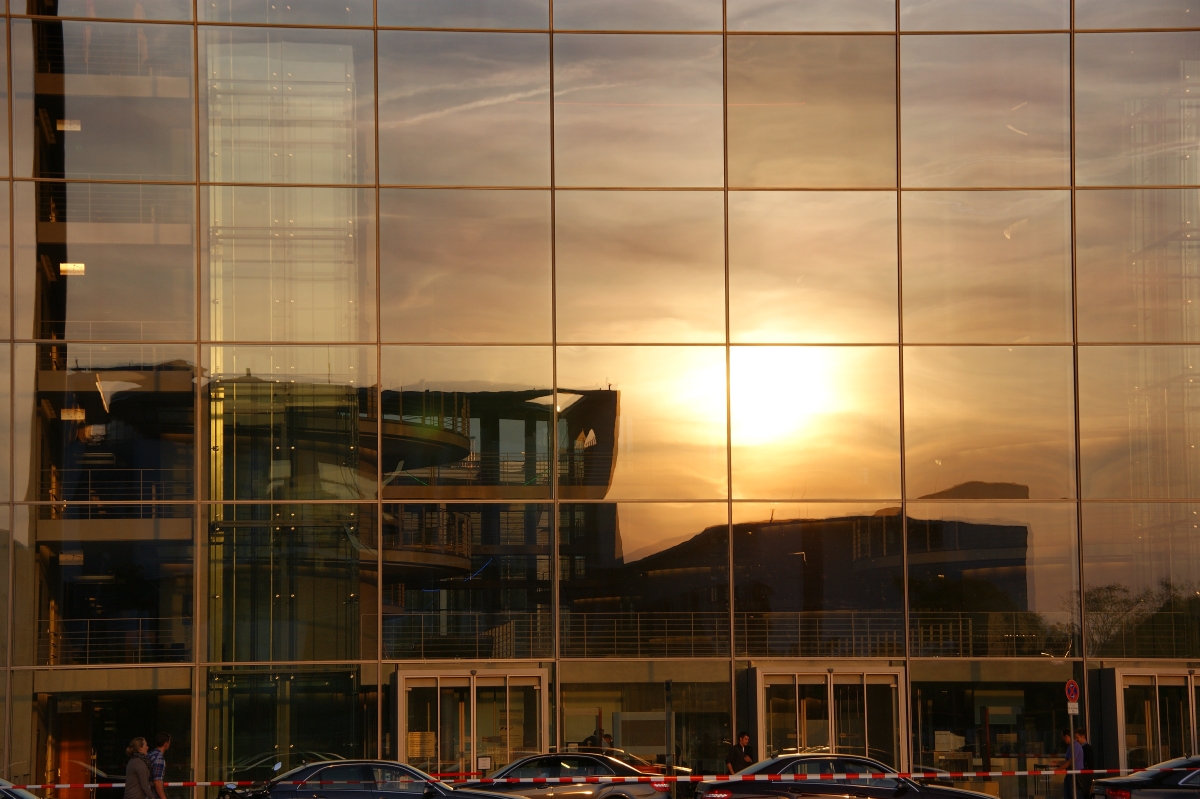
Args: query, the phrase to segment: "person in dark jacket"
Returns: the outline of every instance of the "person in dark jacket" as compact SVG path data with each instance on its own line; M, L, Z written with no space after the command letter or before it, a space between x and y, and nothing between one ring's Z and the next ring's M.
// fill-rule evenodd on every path
M1083 769L1096 769L1094 749L1087 740L1087 734L1085 728L1077 728L1075 732L1075 741L1081 746L1083 753ZM1093 775L1088 774L1078 776L1078 793L1081 798L1085 799L1091 795L1092 784L1094 779Z
M750 737L747 732L741 731L738 736L737 743L729 747L726 759L727 773L732 774L740 771L756 762L754 751L750 744Z
M150 778L151 768L147 753L149 749L148 743L144 737L133 738L126 750L128 759L123 799L158 799L152 791Z

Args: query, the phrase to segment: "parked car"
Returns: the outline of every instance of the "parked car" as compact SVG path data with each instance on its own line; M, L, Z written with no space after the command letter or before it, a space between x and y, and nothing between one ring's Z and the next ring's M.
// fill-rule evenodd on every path
M1200 798L1200 771L1176 771L1166 772L1146 771L1126 775L1095 780L1092 785L1091 795L1100 799L1169 799ZM1200 769L1200 757L1185 757L1166 761L1151 767L1157 769Z
M615 758L600 754L568 752L560 754L548 754L525 757L510 764L490 776L496 779L515 777L526 778L617 776L646 777L646 773L631 765ZM663 799L663 794L670 792L670 783L664 781L644 783L593 783L571 784L551 783L541 784L523 783L488 785L487 790L519 795L531 799L553 795L555 799L654 799Z
M307 764L279 775L266 782L243 789L226 787L220 790L218 799L512 799L509 795L455 787L441 783L429 775L410 766L391 761L373 760L334 760Z
M276 749L243 757L232 763L227 775L230 781L267 780L272 779L276 772L272 767L280 762L280 753ZM300 766L328 761L344 759L335 753L312 751L290 751L287 755L288 762Z
M582 746L570 751L574 752L604 755L621 761L645 774L666 774L666 764L651 763L638 756L621 749L588 747ZM676 765L672 767L674 775L681 777L690 777L692 769Z
M4 799L39 799L35 795L24 789L13 788L13 783L0 779L0 796Z
M696 799L766 799L836 795L863 799L984 799L985 794L934 784L924 784L897 776L872 777L871 774L895 774L895 769L865 757L809 753L781 755L759 762L737 773L742 775L755 774L863 774L862 778L831 780L775 781L703 781L697 784Z

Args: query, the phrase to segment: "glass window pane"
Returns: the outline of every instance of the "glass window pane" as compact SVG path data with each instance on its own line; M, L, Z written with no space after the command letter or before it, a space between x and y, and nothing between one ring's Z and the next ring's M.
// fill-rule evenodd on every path
M926 186L953 187L984 186L1007 187L1066 186L1069 182L1069 36L1053 34L994 34L990 35L924 36L903 37L901 48L901 116L902 182L907 187Z
M391 499L448 499L549 498L550 492L552 357L550 347L386 347L383 351L383 497Z
M213 346L205 348L201 406L206 415L205 440L207 495L211 500L273 499L286 500L327 499L370 499L377 494L377 448L376 349L350 346L277 347L265 346Z
M560 347L557 352L558 406L559 496L568 499L716 499L727 497L726 450L725 352L721 347Z
M794 0L726 0L727 31L739 31L895 31L895 0Z
M1195 658L1200 651L1200 641L1186 631L1196 629L1197 606L1193 587L1200 581L1200 506L1189 503L1085 503L1082 507L1083 536L1084 606L1087 617L1086 639L1088 656L1124 658Z
M7 501L11 499L10 477L11 477L10 461L13 443L11 418L12 404L12 349L10 343L0 343L0 501ZM5 518L0 514L0 519Z
M580 342L719 342L724 340L724 217L723 194L715 192L571 192L556 193L556 280L558 341Z
M1035 660L912 660L910 669L912 762L944 770L1043 768L1042 764L1058 762L1064 749L1060 734L1065 722L1064 681L1073 678L1082 684L1084 671L1082 662L1058 658L1056 653L1046 653L1052 657L1037 655ZM986 784L997 796L1014 797L1031 795L1034 779L1014 777L989 778ZM1041 777L1036 789L1055 796L1063 796L1062 777Z
M1069 342L1072 337L1071 280L1071 205L1069 192L989 191L985 192L906 192L903 196L903 262L904 338L906 342Z
M375 505L339 504L303 505L241 505L211 505L208 514L204 544L208 573L208 658L215 661L346 660L372 657L376 654L377 600L377 522Z
M10 776L23 782L37 781L47 776L81 782L122 780L128 759L124 745L135 736L145 736L148 730L170 730L173 737L164 775L167 781L195 779L192 761L192 691L193 669L188 667L29 670L13 673L10 706L12 728L9 752L13 759Z
M551 212L549 192L421 189L385 190L380 191L381 314L382 336L385 341L550 343L551 337Z
M912 499L1063 499L1075 497L1074 396L1072 350L1068 347L906 347L904 354L904 378L907 493Z
M193 508L188 505L72 505L20 507L16 554L19 591L14 597L14 659L19 664L56 666L193 661Z
M14 284L16 300L16 331L19 338L127 340L195 340L195 189L184 186L170 186L39 182L15 184L18 245Z
M537 34L407 31L390 31L379 33L380 74L388 76L380 96L380 181L386 183L425 185L517 186L550 184L550 107L549 36Z
M14 157L16 174L23 177L61 177L81 179L193 180L195 166L192 32L189 26L13 20L12 26L13 52Z
M900 25L902 31L1001 30L1050 30L1070 28L1070 0L963 0L900 0Z
M730 356L733 492L736 499L847 499L897 497L900 493L900 442L899 353L896 347L735 347Z
M214 182L347 184L375 182L373 34L369 31L325 30L292 28L208 27L199 30L200 64L206 78L200 82L201 133L205 146L200 160L203 179Z
M737 503L733 505L733 551L736 655L748 657L902 657L905 651L902 548L903 536L899 507L829 503L781 504Z
M0 77L5 78L4 84L0 86L0 137L0 153L9 154L9 90L7 78L8 74L8 40L5 36L0 43L0 67ZM8 159L0 159L0 176L9 176L9 164Z
M894 192L735 192L728 194L729 232L729 320L731 341L741 343L846 343L895 342L897 338L897 206Z
M578 503L559 506L560 655L570 657L727 657L729 652L728 559L728 511L725 503Z
M11 339L13 335L11 313L12 309L11 292L14 249L18 260L30 257L35 237L31 229L31 221L27 218L20 223L15 237L19 245L18 249L12 246L13 221L11 211L11 201L14 184L7 181L0 181L0 339ZM32 199L32 192L26 188L21 196L22 201L27 202Z
M549 0L377 0L378 26L491 29L547 29L549 22Z
M383 512L384 583L383 588L383 658L423 660L449 658L490 659L554 657L552 598L552 505L528 504L444 504L385 504Z
M588 738L599 739L610 730L616 746L630 746L645 763L664 764L668 751L693 774L723 774L733 720L730 711L731 688L728 665L719 662L646 660L639 662L606 661L561 663L562 739L567 747L584 744ZM675 720L674 750L668 750L665 681L671 680L671 707Z
M1200 134L1196 129L1194 100L1187 96L1200 80L1195 54L1200 50L1200 32L1084 34L1075 39L1075 69L1076 181L1081 185L1194 185L1200 182L1200 160L1196 150Z
M293 0L276 3L264 3L258 0L197 0L197 10L200 21L251 23L264 23L276 25L367 26L372 26L374 17L372 0Z
M205 232L201 263L202 337L207 340L278 341L370 341L375 339L375 202L374 191L338 188L220 186L203 188L201 223Z
M1200 341L1200 190L1149 189L1145 190L1080 191L1075 194L1077 270L1078 334L1081 341L1123 341L1157 342Z
M26 13L42 16L80 17L95 17L113 19L162 20L190 20L192 16L192 0L154 0L150 3L143 0L26 0ZM16 0L13 13L22 13L20 0ZM201 10L210 3L216 5L215 0L200 1Z
M894 187L896 178L895 42L893 37L865 36L732 36L728 43L729 181L731 186L860 187Z
M720 31L722 27L722 0L554 0L554 28L561 30L705 30Z
M907 526L909 576L910 638L914 646L913 656L988 657L1069 657L1078 655L1077 545L1075 504L1058 503L917 503L909 503Z
M239 667L208 667L202 685L208 696L199 698L208 713L205 774L219 775L213 779L263 781L314 761L364 758L375 752L376 708L378 700L378 672L375 665L320 665L305 666ZM276 761L283 764L278 772L271 770ZM276 741L290 741L276 750Z
M1111 498L1180 499L1200 497L1200 484L1192 477L1200 466L1200 457L1194 443L1200 430L1200 381L1200 347L1084 347L1079 349L1079 397L1082 497L1093 499Z
M15 495L19 500L63 502L188 500L194 498L194 413L195 351L193 346L136 344L104 345L59 343L51 345L17 345L14 354L14 441Z
M1196 15L1190 14L1191 9L1200 12L1193 0L1140 0L1134 3L1123 0L1075 0L1075 28L1113 29L1118 28L1182 28L1197 27Z
M612 35L556 35L554 45L556 185L595 186L719 186L723 184L722 39L710 36Z

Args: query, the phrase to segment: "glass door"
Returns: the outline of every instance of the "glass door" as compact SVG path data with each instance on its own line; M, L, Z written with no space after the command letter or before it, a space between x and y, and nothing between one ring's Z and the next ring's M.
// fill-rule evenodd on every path
M901 750L901 727L900 674L832 673L825 674L765 674L762 678L760 697L760 738L765 745L763 754L767 756L791 752L827 752L868 756L894 767L899 767L903 758Z
M434 775L446 777L479 776L491 773L515 759L544 751L545 675L489 672L485 675L467 674L449 674L433 676L403 676L398 717L401 721L402 761Z
M1192 674L1140 674L1122 673L1119 682L1121 694L1118 706L1121 714L1122 748L1122 768L1145 768L1169 759L1197 754L1196 723L1196 702L1200 700L1200 683Z

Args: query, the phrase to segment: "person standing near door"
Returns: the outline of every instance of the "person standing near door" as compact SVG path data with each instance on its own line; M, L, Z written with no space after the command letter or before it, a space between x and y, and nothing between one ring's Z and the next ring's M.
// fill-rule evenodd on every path
M1090 770L1095 768L1095 755L1093 747L1087 740L1086 728L1077 728L1075 732L1075 740L1082 750L1083 769ZM1078 776L1078 792L1081 799L1087 799L1090 795L1094 777L1090 774Z
M729 748L726 760L727 773L732 774L742 770L756 762L753 749L750 745L750 735L745 731L741 731L738 736L737 742Z
M161 732L156 736L156 747L148 753L151 783L154 793L153 799L166 799L165 788L165 754L170 747L171 737L169 733Z

